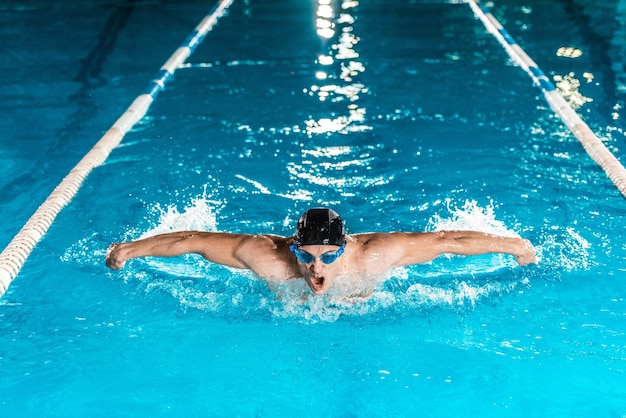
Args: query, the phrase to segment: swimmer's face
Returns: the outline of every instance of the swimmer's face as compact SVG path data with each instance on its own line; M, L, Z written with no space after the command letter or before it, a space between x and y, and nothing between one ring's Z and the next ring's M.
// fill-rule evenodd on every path
M320 258L323 254L335 253L339 248L338 246L326 245L308 245L298 248L316 258L310 263L304 263L298 259L298 266L303 277L313 292L317 295L325 294L331 287L335 279L342 271L342 256L338 257L336 260L329 264L325 264Z

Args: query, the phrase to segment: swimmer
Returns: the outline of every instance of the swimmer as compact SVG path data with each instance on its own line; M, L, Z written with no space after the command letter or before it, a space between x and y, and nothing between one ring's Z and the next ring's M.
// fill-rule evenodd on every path
M514 255L519 265L536 263L534 248L527 239L506 237L473 231L456 231L368 233L350 235L344 234L344 222L336 212L327 208L313 208L304 213L298 221L296 235L288 237L268 234L253 235L218 232L188 231L167 233L131 242L111 244L106 253L106 265L112 269L118 270L123 268L127 260L144 256L171 257L191 253L198 254L211 262L242 269L249 269L258 276L274 283L295 279L304 279L314 295L323 295L331 289L337 277L346 276L359 276L364 277L381 276L392 268L428 262L443 254L474 255L493 253L501 253Z

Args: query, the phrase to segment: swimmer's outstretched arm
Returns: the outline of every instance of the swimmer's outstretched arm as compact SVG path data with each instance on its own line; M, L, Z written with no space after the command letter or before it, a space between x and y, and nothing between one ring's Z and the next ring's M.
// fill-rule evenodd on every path
M276 279L287 279L299 276L295 263L295 258L290 254L288 247L291 242L291 238L268 234L255 235L215 232L184 231L163 234L131 242L110 244L105 257L107 266L114 270L118 270L123 268L127 260L134 258L150 256L163 257L172 257L192 253L198 254L212 262L232 267L251 270L260 277Z
M491 253L499 253L514 255L519 265L525 265L538 262L535 255L535 250L529 240L516 237L507 237L474 231L440 231L432 233L434 237L434 246L440 254L444 253L462 255L477 255Z
M476 255L492 253L510 254L516 257L517 262L521 265L536 263L535 250L529 241L525 239L512 237L506 237L475 231L438 231L434 232L410 233L367 234L360 239L364 244L369 255L365 260L378 262L388 268L417 264L430 261L443 254L470 255Z
M135 241L111 244L106 253L106 265L112 269L118 270L123 268L127 260L135 258L148 256L165 257L172 257L192 253L198 254L210 261L232 267L243 268L247 267L236 255L237 250L245 240L251 238L251 235L214 232L186 231L163 234Z

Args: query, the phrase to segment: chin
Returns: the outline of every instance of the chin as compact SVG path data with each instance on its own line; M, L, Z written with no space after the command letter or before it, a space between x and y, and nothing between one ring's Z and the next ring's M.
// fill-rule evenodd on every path
M328 289L312 289L313 293L318 296L319 296L323 295L327 293Z

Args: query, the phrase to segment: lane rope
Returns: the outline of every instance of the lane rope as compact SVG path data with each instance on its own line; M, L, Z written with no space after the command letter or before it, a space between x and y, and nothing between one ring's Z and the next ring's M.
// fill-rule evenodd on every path
M532 79L536 86L540 88L546 100L554 111L580 142L589 155L604 171L622 195L626 198L626 169L608 149L568 103L545 74L517 43L513 38L487 8L477 0L465 0L490 33L495 37L504 48L515 63L525 70Z
M73 198L80 188L85 179L93 169L103 164L115 147L119 145L126 133L140 120L145 116L149 107L174 73L189 57L204 38L215 26L219 18L223 16L234 0L220 0L195 28L176 51L169 58L139 96L134 100L130 106L94 146L79 162L53 191L15 236L0 255L0 298L4 295L10 284L19 273L30 253L47 232L59 213Z

